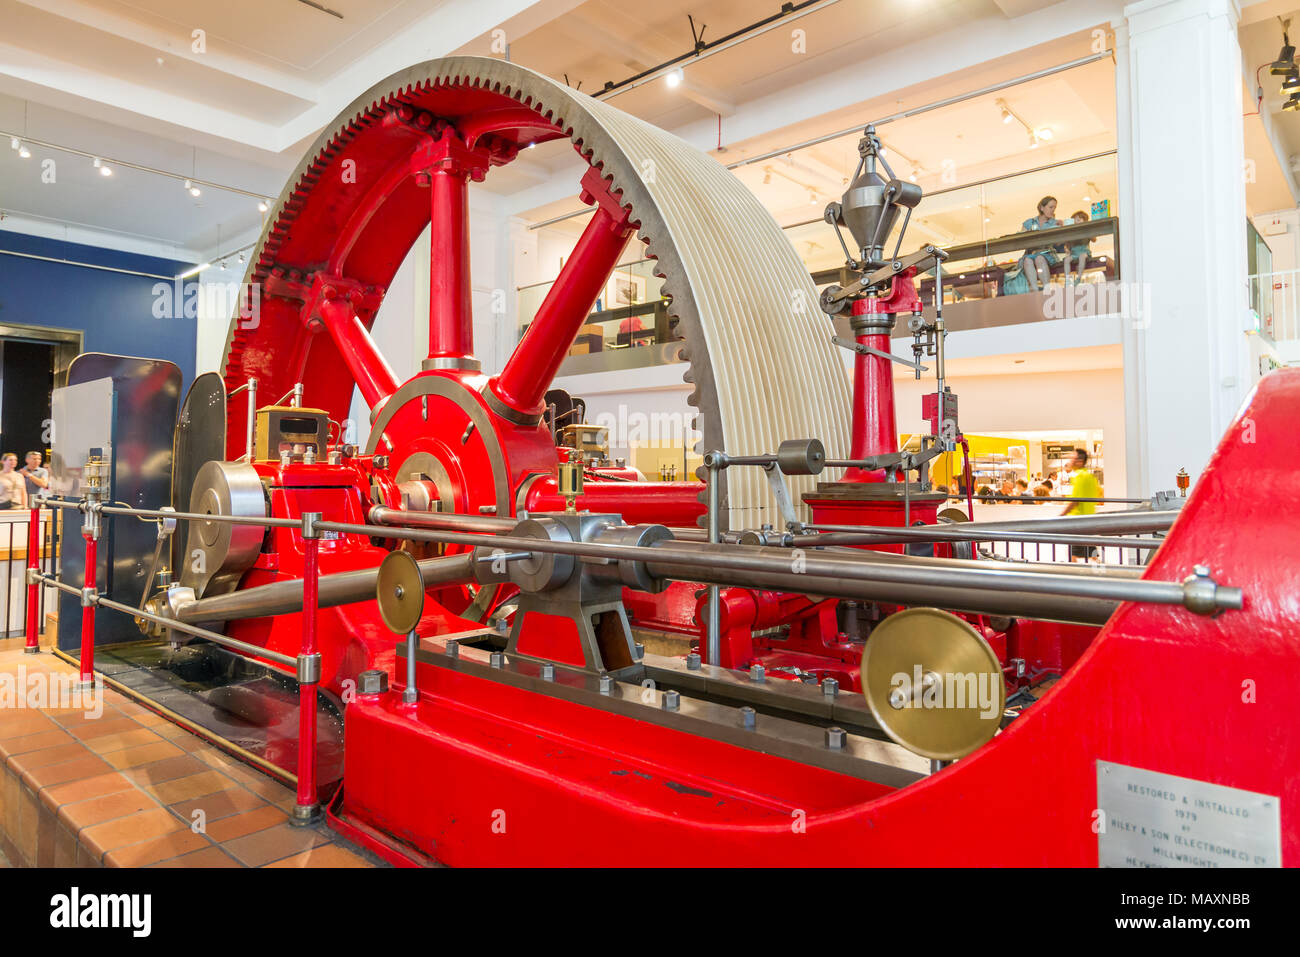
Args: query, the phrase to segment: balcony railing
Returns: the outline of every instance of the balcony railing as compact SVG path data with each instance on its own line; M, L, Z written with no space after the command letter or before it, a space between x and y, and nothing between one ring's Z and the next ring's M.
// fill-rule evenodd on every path
M1120 297L1119 223L1110 199L1116 188L1115 151L1109 151L929 193L910 222L905 244L910 249L929 242L950 253L943 267L945 321L952 331L1115 313ZM654 275L654 263L642 260L620 266L581 330L560 373L564 375L675 362L677 333L660 296L662 280ZM839 246L825 221L815 219L785 227L784 232L804 260L816 286L847 282ZM521 337L550 287L550 282L519 287L519 333ZM1056 226L1030 229L1038 203L1046 194L1057 197ZM935 278L932 272L916 279L923 302L933 300ZM1024 266L1031 252L1036 263L1032 272Z

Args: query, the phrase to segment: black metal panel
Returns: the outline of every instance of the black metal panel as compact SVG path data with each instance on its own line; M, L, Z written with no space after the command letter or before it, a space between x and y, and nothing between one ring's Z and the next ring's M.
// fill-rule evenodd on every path
M193 484L200 468L208 461L225 458L226 440L226 394L223 380L219 374L212 372L199 375L192 384L181 407L172 447L172 474L170 504L179 511L188 510ZM172 539L172 569L178 569L187 536L185 527L180 527Z
M139 508L155 508L171 500L172 444L179 403L182 377L177 364L164 360L85 352L74 360L68 372L69 386L100 379L112 379L114 399L109 496L112 501ZM148 574L156 538L156 524L129 517L106 517L99 547L97 582L100 592L121 603L138 606ZM80 534L82 516L76 511L65 511L61 580L79 586L84 579L85 544ZM96 645L141 639L141 634L128 616L100 609L96 616ZM80 598L61 592L59 611L59 648L70 649L80 646Z

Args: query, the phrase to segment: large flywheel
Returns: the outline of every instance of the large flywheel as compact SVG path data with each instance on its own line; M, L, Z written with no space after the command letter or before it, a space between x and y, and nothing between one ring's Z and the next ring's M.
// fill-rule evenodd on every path
M356 386L372 408L371 451L430 465L454 490L442 507L508 514L519 478L547 467L534 408L616 261L626 231L636 231L663 278L670 314L678 319L703 449L723 449L736 455L769 452L790 437L820 437L834 457L848 453L849 384L806 269L772 217L729 170L680 139L530 70L494 58L458 57L426 62L393 75L360 97L326 128L299 165L270 215L245 279L260 288L260 312L233 318L223 361L227 392L256 377L261 405L304 383L304 402L343 422ZM514 159L520 147L566 136L592 168L580 188L598 206L596 215L536 319L499 377L482 376L472 355L465 184ZM417 238L432 221L431 342L423 373L401 386L367 335L388 285ZM725 526L754 527L779 515L759 470L740 469L724 475ZM230 401L227 457L241 455L247 392ZM448 459L480 457L457 477ZM793 496L812 488L812 476L792 480Z

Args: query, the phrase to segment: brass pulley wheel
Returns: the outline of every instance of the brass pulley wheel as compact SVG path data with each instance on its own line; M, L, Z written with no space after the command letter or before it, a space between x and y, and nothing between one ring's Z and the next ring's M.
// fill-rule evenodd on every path
M414 630L422 617L425 595L424 584L418 563L410 553L403 551L393 551L380 564L376 585L377 599L381 616L386 626L395 633L406 634Z
M863 689L870 708L880 727L897 743L930 759L953 760L966 756L990 740L1000 727L1006 696L1001 664L989 644L966 622L945 611L927 608L912 608L892 615L875 628L866 642L861 669Z

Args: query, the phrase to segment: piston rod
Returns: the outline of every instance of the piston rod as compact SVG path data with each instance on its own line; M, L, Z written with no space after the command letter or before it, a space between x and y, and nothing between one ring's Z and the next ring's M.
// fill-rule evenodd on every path
M1179 582L1120 579L1101 574L1093 577L985 569L980 567L934 569L867 562L853 556L790 553L777 556L766 546L716 545L665 540L649 546L622 545L608 542L565 542L513 535L489 536L461 532L402 530L402 537L455 544L482 545L571 555L598 560L645 562L651 576L689 581L701 581L700 572L664 574L668 567L709 569L711 579L726 570L729 583L764 588L782 588L775 580L784 581L786 590L815 594L842 595L842 585L830 591L796 585L792 590L785 582L797 559L801 573L794 576L797 582L805 576L824 576L829 580L959 588L1000 592L1021 592L1069 597L1182 605L1205 615L1223 609L1241 609L1244 600L1241 589L1217 585L1206 577ZM347 534L382 535L386 532L373 526L326 522L320 528Z
M175 609L175 619L185 622L213 622L293 613L302 610L303 584L302 579L293 579L244 589L228 594L182 602ZM377 567L324 575L319 578L318 607L331 607L374 598L379 569ZM473 552L428 559L418 562L426 588L470 583L475 582Z

